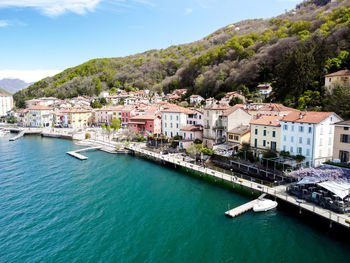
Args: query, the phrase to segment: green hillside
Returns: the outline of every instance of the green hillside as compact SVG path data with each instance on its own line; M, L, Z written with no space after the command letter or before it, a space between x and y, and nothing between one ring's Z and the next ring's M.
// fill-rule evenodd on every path
M0 94L4 94L11 95L11 93L10 93L5 90L1 88L0 89Z
M168 92L177 88L188 88L188 96L195 93L207 98L212 96L221 97L222 93L238 89L253 99L257 83L271 82L275 91L272 100L302 109L331 110L339 111L339 104L333 105L330 100L334 100L336 95L343 99L350 99L347 89L338 89L332 97L327 94L323 86L325 74L348 67L350 63L349 53L350 49L350 1L310 0L302 3L292 10L275 18L246 20L229 25L196 42L170 47L166 49L154 50L126 57L94 59L76 67L67 69L54 77L44 79L17 93L14 96L18 106L23 106L26 99L43 96L55 96L62 99L79 95L96 95L103 89L122 88L126 90L145 89ZM350 117L350 109L341 110L344 117Z

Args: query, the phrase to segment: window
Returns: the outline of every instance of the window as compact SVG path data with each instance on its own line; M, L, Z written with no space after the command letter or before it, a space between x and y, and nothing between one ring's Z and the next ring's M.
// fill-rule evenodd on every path
M272 133L272 137L276 137L276 131L273 131Z
M167 136L167 132L165 130L165 136Z
M258 129L255 129L255 135L259 134L258 133Z
M302 153L302 147L297 147L297 152L300 156Z
M192 133L190 133L190 140L194 139L193 138Z
M164 119L167 120L167 115L164 115Z
M173 116L171 115L170 115L170 119L171 121Z
M303 126L299 126L299 132L303 132L304 131L304 127Z
M302 144L303 140L302 141L302 137L299 137L299 143Z
M309 138L307 138L307 145L310 145L311 143L311 139Z
M201 119L201 115L199 115L199 119Z
M291 141L293 144L294 140L294 137L292 135L291 137Z
M176 118L177 122L179 120L179 116L177 114Z
M173 128L173 123L170 123L170 128Z
M344 127L344 130L349 130L349 127Z
M288 130L288 125L284 125L283 128L284 130Z
M287 136L285 135L284 134L283 140L286 141L287 140Z
M290 147L290 152L293 153L294 149L293 151L293 146Z
M184 133L184 139L186 139L186 133Z
M349 160L349 152L347 151L339 151L339 157L340 161L344 163L344 162L348 162Z
M286 146L284 144L283 149L283 151L286 151Z
M306 152L306 156L310 156L310 149L307 149Z
M151 123L150 128L152 128L152 124Z
M271 150L276 151L277 146L276 142L271 141Z
M263 136L266 136L266 130L263 131Z
M349 135L345 134L341 134L341 142L345 143L349 143Z
M233 140L233 135L229 135L229 139L232 140Z
M165 128L167 128L167 123L165 123Z
M177 128L179 128L179 124L177 122L176 127Z
M234 136L234 140L237 141L239 140L239 136Z
M257 139L255 139L254 142L254 147L257 147Z
M266 140L263 140L263 147L267 146L266 145Z
M312 127L309 127L308 130L309 133L312 133Z
M294 125L291 126L291 131L294 131Z

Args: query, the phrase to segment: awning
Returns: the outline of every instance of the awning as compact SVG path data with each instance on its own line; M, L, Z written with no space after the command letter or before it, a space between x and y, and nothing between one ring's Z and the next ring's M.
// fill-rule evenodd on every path
M343 199L350 194L350 183L330 181L324 181L326 182L318 183L318 185L324 188L333 193L342 199Z
M322 181L319 178L307 176L305 177L296 184L301 185L312 184L316 184Z
M232 149L236 146L241 145L238 143L225 142L225 143L217 145L216 144L213 148L213 150L228 150Z
M132 121L128 123L131 124L140 124L144 125L147 123L143 122L138 122L134 121L136 122L134 122Z

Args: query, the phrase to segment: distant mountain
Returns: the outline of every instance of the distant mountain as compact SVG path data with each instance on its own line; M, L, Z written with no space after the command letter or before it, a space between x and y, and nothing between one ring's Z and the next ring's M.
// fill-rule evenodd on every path
M22 80L18 79L5 78L1 80L0 81L0 89L1 89L8 92L9 93L13 94L29 86L30 84L31 83L27 83Z

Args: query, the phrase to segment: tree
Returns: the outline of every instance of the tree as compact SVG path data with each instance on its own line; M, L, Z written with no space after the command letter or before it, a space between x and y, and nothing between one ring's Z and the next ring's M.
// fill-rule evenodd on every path
M350 98L350 89L346 87L340 86L333 88L333 94L329 95L326 101L325 108L325 110L329 111L333 111L340 115L342 118L346 119L350 119L350 102L349 104Z
M186 149L186 153L188 153L191 157L195 157L198 156L198 155L201 151L201 145L199 144L192 144L191 146Z
M233 97L229 103L230 106L233 106L237 104L242 104L243 102L243 100L242 99L237 97Z
M115 118L111 120L111 128L115 130L115 131L119 130L121 126L121 122L120 119Z

